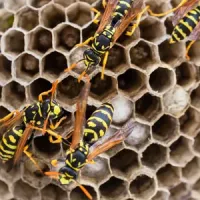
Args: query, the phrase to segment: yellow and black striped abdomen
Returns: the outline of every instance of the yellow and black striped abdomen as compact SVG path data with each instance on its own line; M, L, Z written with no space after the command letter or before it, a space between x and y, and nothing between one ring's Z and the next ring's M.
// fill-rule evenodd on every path
M193 9L186 14L179 22L175 27L172 33L172 37L171 38L170 43L174 43L184 39L191 34L191 33L197 25L199 23L200 19L200 6L198 6L194 9Z
M24 128L24 126L18 126L14 127L8 131L3 135L2 140L0 144L0 159L4 162L5 162L13 158L17 147L17 145L20 139L23 134Z
M97 109L87 121L84 131L84 133L83 140L90 145L94 144L97 140L103 136L109 127L112 121L114 108L113 107L112 105L108 103L104 103Z

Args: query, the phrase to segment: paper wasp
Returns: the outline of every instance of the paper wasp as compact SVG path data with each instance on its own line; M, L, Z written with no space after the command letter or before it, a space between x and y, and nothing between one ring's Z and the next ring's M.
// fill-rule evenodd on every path
M180 4L175 8L163 13L157 14L153 13L150 9L149 12L152 16L158 16L158 17L166 15L170 13L171 12L175 11L172 20L173 25L175 26L173 31L171 35L170 43L172 44L178 42L187 38L191 40L189 44L186 49L186 57L189 61L190 57L189 58L188 53L191 47L198 38L199 38L200 34L200 5L196 5L199 3L199 0L182 0Z
M143 0L103 0L102 3L105 10L100 22L99 26L94 36L89 38L83 43L76 45L79 47L86 45L90 45L88 44L91 43L90 48L84 51L83 58L76 63L72 64L72 65L64 71L67 72L71 70L76 67L78 63L84 61L86 68L79 77L78 81L80 82L81 78L85 75L90 68L96 66L100 63L103 57L103 64L101 78L104 79L104 72L106 65L109 53L109 51L113 46L117 40L130 25L130 31L126 30L126 35L131 36L140 23L141 18L143 14L150 6L143 8L143 4L144 4ZM93 7L92 9L96 14L94 21L95 24L99 22L98 18L100 17L101 13ZM136 17L137 21L135 23L131 24Z

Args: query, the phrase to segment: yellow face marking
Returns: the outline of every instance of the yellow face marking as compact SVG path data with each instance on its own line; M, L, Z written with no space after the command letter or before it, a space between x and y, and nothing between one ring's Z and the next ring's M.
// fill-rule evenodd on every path
M54 114L58 115L61 111L61 108L59 106L55 106L54 109Z

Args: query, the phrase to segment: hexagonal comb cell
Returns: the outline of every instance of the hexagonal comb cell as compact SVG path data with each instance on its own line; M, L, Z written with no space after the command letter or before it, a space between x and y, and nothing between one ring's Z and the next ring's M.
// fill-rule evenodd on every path
M167 192L163 191L157 191L156 195L151 199L154 200L168 200L169 196L169 194Z
M11 0L6 0L8 1L3 1L4 3L5 8L12 11L16 11L25 5L26 5L26 0L13 0L15 1Z
M195 141L193 147L194 151L200 155L200 133L197 133L199 134L195 137Z
M25 90L24 86L23 86L18 83L14 81L11 82L4 87L3 91L4 97L6 102L13 106L13 107L17 109L18 108L23 104L25 103L25 98L26 100L25 94Z
M52 33L46 29L40 27L36 29L28 34L28 41L27 39L28 45L28 50L35 51L37 53L44 53L48 51L48 50L52 48Z
M0 106L0 118L2 118L10 113L10 111L6 108L2 106Z
M147 93L146 94L142 96L139 100L136 101L135 106L135 113L136 117L148 122L151 122L155 120L162 112L162 110L161 101L159 97L153 96L151 94Z
M63 7L67 7L73 3L77 1L75 0L66 0L68 1L64 0L54 0L54 2L63 6Z
M14 15L11 13L10 12L1 10L0 17L0 32L4 32L13 26L14 19Z
M138 157L136 153L134 151L127 149L123 149L122 151L118 152L115 156L111 157L110 161L111 169L114 170L112 171L117 173L115 174L121 174L123 176L125 175L128 179L133 172L134 174L134 170L137 170L139 167Z
M175 199L189 199L191 197L191 193L192 192L188 191L187 186L185 183L180 183L180 184L170 190L170 198L169 198L170 200Z
M149 83L151 88L156 92L162 93L166 91L171 87L175 85L175 75L173 71L167 68L160 67L158 68L150 74L150 76Z
M179 128L178 120L175 118L171 116L167 115L164 115L153 125L152 130L152 134L154 139L159 141L163 143L165 145L172 141L179 135L179 131L178 126Z
M9 30L4 36L4 43L5 41L4 51L9 54L13 56L17 56L19 54L24 51L24 35L21 31L15 30Z
M112 197L114 199L121 199L125 197L127 195L126 182L120 179L115 177L111 177L108 181L101 185L99 189L101 194L104 198L110 198Z
M64 26L60 26L56 31L55 29L55 38L56 48L62 51L70 51L74 46L80 42L80 30L76 28L71 26L72 25L62 25Z
M145 83L146 75L141 72L137 70L133 69L129 69L124 73L119 76L118 77L118 86L120 90L121 90L126 94L131 96L135 96L140 93L145 89Z
M1 54L0 55L0 84L2 85L6 84L9 80L10 78L11 80L11 61L6 58L6 57Z
M133 195L136 198L140 199L144 199L149 200L155 194L156 188L156 184L154 178L152 178L144 174L142 174L138 176L131 182L130 187L130 191Z
M91 84L91 96L100 100L104 99L105 101L105 98L111 95L113 95L113 93L116 93L116 80L113 78L109 76L105 75L103 81L101 78L101 73L98 73L93 79L92 77Z
M80 26L82 26L89 22L92 18L91 17L90 7L87 3L83 3L82 2L74 4L73 4L68 8L67 13L67 14L69 21Z
M197 198L199 196L200 186L200 178L193 186L192 188L194 192L195 191L197 194ZM196 199L195 198L195 200L196 200Z
M153 45L148 43L145 41L140 41L137 45L132 47L130 50L130 55L131 63L138 66L143 69L145 69L153 63L155 63L157 60L155 49L157 47Z
M44 72L45 74L46 72L47 76L51 76L51 77L55 78L61 74L61 72L62 74L65 68L66 70L67 66L67 62L66 57L62 54L58 52L54 51L47 55L43 58Z
M15 69L16 73L16 77L22 80L22 81L29 82L36 78L39 73L39 60L34 56L30 54L25 53L25 54L20 55L14 62Z
M0 180L0 188L1 198L3 199L7 199L9 195L9 192L8 185L4 182Z
M36 8L40 8L45 5L52 1L53 0L28 0L29 4L33 7Z
M193 90L191 94L191 102L192 106L193 106L199 110L200 110L200 85L198 85L198 87Z
M24 8L26 9L19 10L21 11L17 14L18 16L17 26L27 31L29 31L36 27L39 23L38 14L38 12L34 10L29 8Z
M169 164L166 165L166 166L162 168L157 172L157 176L158 182L160 187L165 187L170 188L175 186L180 183L180 172L179 168L173 166Z
M162 145L155 144L151 144L142 154L142 160L141 158L143 165L144 165L148 167L156 170L157 169L164 164L167 160L167 150L166 148L161 146Z
M181 137L170 146L170 159L172 164L173 162L173 165L180 166L185 166L186 163L190 161L193 157L190 149L189 148L189 140L181 136Z
M194 62L194 63L199 65L200 61L198 54L199 56L199 49L198 51L200 44L199 40L198 42L197 40L194 44L194 46L193 44L189 52L190 59ZM186 44L187 46L189 42L187 42Z
M41 22L45 27L49 28L53 28L57 26L59 24L63 22L65 22L65 15L64 11L61 6L54 4L54 6L53 4L46 6L41 12Z

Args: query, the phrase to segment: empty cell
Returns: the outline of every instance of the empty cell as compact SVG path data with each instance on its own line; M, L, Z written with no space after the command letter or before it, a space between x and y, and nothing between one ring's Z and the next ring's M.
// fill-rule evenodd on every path
M181 136L181 137L170 146L170 157L171 163L172 163L177 166L185 166L193 157L190 149L189 148L189 140Z
M146 121L151 122L155 120L162 112L162 110L161 101L159 97L153 96L151 94L147 93L146 94L142 96L139 100L136 101L135 106L135 111L136 117L137 117Z
M6 108L2 106L0 106L0 119L4 117L10 113L10 111Z
M175 75L173 71L167 68L164 68L160 67L158 68L150 74L150 76L149 83L151 88L156 92L162 93L166 91L170 88L175 85Z
M39 60L34 56L30 54L27 53L20 55L14 62L15 69L16 73L16 77L26 82L30 82L31 81L35 78L36 78L39 73Z
M13 195L17 198L25 200L35 200L36 198L39 199L39 194L38 190L30 186L26 183L22 182L24 181L18 180L20 181L15 182L13 191Z
M61 200L68 200L67 195L68 197L67 193L68 192L66 192L59 187L55 185L51 184L47 185L49 186L44 187L41 191L41 196L42 196L41 200L54 200L52 199Z
M182 200L187 199L189 199L191 197L191 193L192 192L188 191L186 183L181 183L175 187L171 189L170 190L170 195L169 200L180 199L184 199Z
M7 83L11 78L12 77L11 74L11 61L6 58L6 57L1 54L0 55L0 84L3 85Z
M81 91L82 88L84 84L82 80L79 84L78 81L74 77L70 76L69 76L63 80L59 83L57 91L57 98L63 102L65 103L67 102L72 104L75 103L76 100Z
M80 43L80 30L71 26L72 25L64 25L56 31L56 48L61 49L59 50L70 51L76 44Z
M70 199L73 200L84 200L88 199L81 189L78 187L77 187L71 191L70 195ZM84 185L84 186L88 192L89 192L92 197L92 200L97 200L97 194L94 188L93 187Z
M200 133L197 133L199 134L195 137L195 141L193 147L193 148L199 155L200 151Z
M157 191L156 195L151 199L154 200L168 200L169 196L169 194L167 192L163 191Z
M85 2L86 2L90 4L92 4L98 1L96 0L79 0Z
M156 170L161 166L167 161L167 150L166 148L161 146L162 145L155 144L151 144L142 154L142 160L141 158L143 165L144 165L152 169Z
M139 168L138 155L134 151L127 149L123 149L122 151L118 152L115 156L111 157L110 162L111 168L113 171L114 172L116 171L117 174L121 174L122 176L126 176L128 179L132 173Z
M180 179L180 173L179 168L173 166L169 164L167 164L167 165L160 169L159 170L157 173L157 177L160 188L161 187L171 188L175 186L181 182Z
M169 113L177 117L181 116L185 111L188 107L190 102L190 98L188 93L181 87L176 85L176 86L165 94L164 93L163 100L164 109L166 113Z
M83 3L82 2L74 4L73 4L68 8L67 13L67 14L69 21L80 26L82 26L86 24L92 20L91 16L90 7L87 3Z
M46 135L38 137L37 136L34 140L34 144L36 151L38 151L40 155L42 155L44 157L48 158L48 159L54 156L60 152L60 145L61 144L57 143L54 144L49 141L49 137L47 133Z
M43 61L44 69L43 69L45 74L46 72L48 75L49 77L49 75L54 77L55 78L61 74L67 67L67 62L66 57L62 54L58 52L54 51L55 52L52 52L44 57Z
M97 99L102 100L114 93L116 93L116 80L113 78L109 76L105 75L103 81L101 78L101 73L98 73L93 79L92 77L91 84L91 96L95 97L93 98L99 98Z
M195 88L192 92L190 98L191 96L191 102L192 106L193 106L199 110L200 110L200 85L198 85L197 88Z
M126 184L127 184L126 182L120 179L115 177L111 177L108 181L101 185L99 189L102 196L103 196L108 199L110 198L115 199L120 199L124 198L127 194Z
M38 9L52 1L53 0L28 0L28 2L32 7L37 8L38 8Z
M63 6L63 7L67 7L77 1L75 0L66 0L68 1L64 0L54 0L54 2Z
M4 7L7 9L15 12L25 5L26 5L26 0L7 0L2 2L4 2Z
M119 76L118 77L118 85L119 89L120 89L127 94L131 96L135 96L146 88L145 83L146 75L141 72L137 70L133 69L129 69L124 73Z
M1 180L0 181L0 191L1 197L2 199L6 199L10 196L8 186L6 183Z
M171 35L174 29L174 27L172 23L172 17L167 17L164 22L164 26L165 24L167 34Z
M0 100L2 97L2 87L0 85Z
M131 193L132 193L135 198L143 199L147 200L152 198L151 197L155 194L156 188L156 186L154 178L152 178L144 174L141 174L135 178L131 183L129 188Z
M94 36L96 31L97 31L98 27L98 25L94 23L91 22L89 25L83 28L82 33L83 41L87 40L89 37L93 37Z
M200 189L200 179L194 184L192 189L195 190L199 193Z
M180 128L182 132L189 136L194 137L196 136L198 129L199 131L200 125L200 113L194 109L190 107L189 107L187 111L184 114L184 115L179 118L180 124Z
M114 108L113 123L118 124L122 124L126 122L126 121L132 117L133 113L132 108L133 110L133 105L131 101L126 98L122 96L118 96L120 95L116 96L112 101L112 104Z
M90 116L91 116L94 111L96 111L97 108L95 106L91 105L87 105L85 116L86 120L88 120Z
M35 51L37 52L35 53L44 53L48 51L48 50L52 48L52 33L49 31L41 27L38 28L28 34L28 50Z
M185 52L184 51L184 44L181 42L176 43L172 44L170 44L168 40L166 40L163 42L158 46L160 58L161 60L162 61L170 65L172 65L176 64L178 60L180 57L184 57ZM166 50L167 48L167 52Z
M20 107L23 103L25 103L26 96L25 95L25 90L24 86L23 86L18 83L14 81L11 82L4 87L3 92L4 97L6 102L12 106L16 109Z
M196 64L199 65L200 61L199 56L200 51L199 53L200 42L197 40L194 44L194 46L193 44L189 52L190 59ZM188 45L188 42L185 44Z
M153 63L155 63L157 60L155 53L156 49L155 50L156 46L150 44L144 41L140 41L136 46L133 46L130 50L129 54L130 54L131 63L136 65L143 69L145 69Z
M4 37L5 46L3 47L5 48L4 51L9 54L15 56L16 56L22 52L24 51L24 35L21 31L15 30L11 30L5 34Z
M152 130L152 134L154 139L160 141L164 143L162 144L167 144L175 139L179 134L179 127L178 120L175 118L171 116L167 115L164 115L153 125Z
M186 89L190 89L191 85L192 87L195 82L196 82L197 78L197 72L198 74L196 67L193 65L189 63L185 62L180 65L176 67L176 72L177 84L178 84Z
M41 22L45 27L49 28L53 28L57 26L59 24L63 22L65 22L65 15L64 11L61 6L57 5L49 4L51 5L46 6L41 12Z
M4 32L13 26L14 19L14 15L11 13L5 10L6 11L2 10L1 9L0 18L0 32Z

